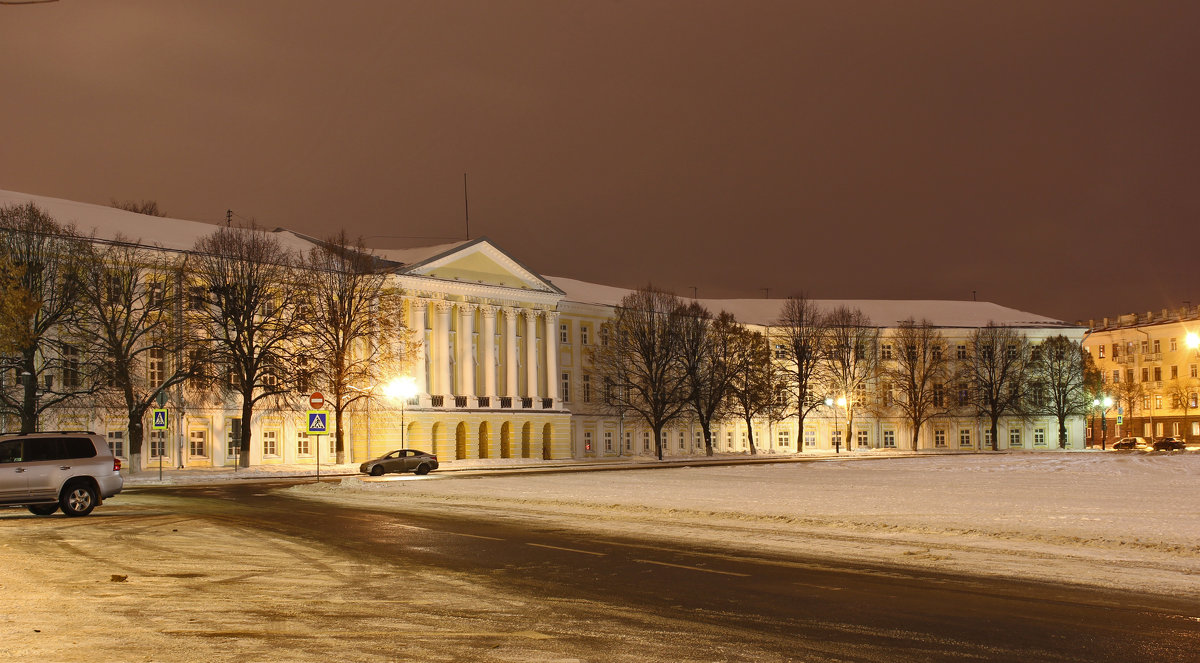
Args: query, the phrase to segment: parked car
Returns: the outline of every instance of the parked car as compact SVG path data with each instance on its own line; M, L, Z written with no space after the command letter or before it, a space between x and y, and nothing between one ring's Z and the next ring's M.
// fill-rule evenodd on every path
M380 476L389 472L403 472L412 471L419 475L424 475L440 467L436 456L427 452L413 449L399 449L391 452L381 457L360 464L360 472L376 476Z
M1111 445L1111 449L1146 449L1150 448L1150 445L1144 437L1125 437Z
M1153 443L1153 450L1158 451L1167 451L1186 450L1186 445L1182 440L1178 440L1172 437L1166 437L1158 440Z
M37 515L50 515L61 508L66 516L86 516L105 499L122 492L123 480L120 475L121 461L112 454L104 437L89 431L60 431L38 433L0 438L0 506L24 506Z

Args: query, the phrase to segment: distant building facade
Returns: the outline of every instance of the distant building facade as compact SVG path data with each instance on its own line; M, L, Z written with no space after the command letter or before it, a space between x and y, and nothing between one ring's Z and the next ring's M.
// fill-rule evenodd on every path
M403 445L431 450L442 460L525 458L565 459L654 454L654 434L641 420L614 414L604 406L602 381L591 362L591 348L608 343L606 326L626 290L564 278L541 276L485 238L439 246L377 252L393 265L390 277L404 293L403 320L419 341L407 363L419 393L404 404L376 398L346 416L347 461L358 463ZM331 463L330 436L309 436L305 432L306 395L298 394L293 405L258 408L252 421L243 423L236 397L222 404L192 404L180 395L170 398L168 429L148 432L142 456L145 468L234 466L241 426L251 426L251 465ZM751 434L760 454L839 449L852 453L909 449L911 434L903 417L882 407L858 415L846 440L844 413L836 406L814 410L800 430L794 418L758 422L748 429L743 421L728 420L715 425L713 441L717 453L748 453ZM973 331L990 322L1019 328L1034 344L1059 333L1082 341L1085 328L984 302L845 301L817 303L860 308L881 330L884 339L903 319L929 320L944 335L948 352L961 356ZM140 229L147 217L106 207L0 191L0 204L33 202L55 218L103 239L122 234L168 250L188 251L196 238L214 230L212 225L158 217ZM918 447L923 450L983 450L991 447L989 422L962 401L963 405L923 426ZM1000 450L1058 450L1057 423L1052 417L1003 417L998 430ZM125 457L123 413L75 408L44 416L41 429L92 429L107 435L116 454ZM712 311L727 310L771 339L784 300L701 300ZM704 454L701 428L684 417L664 430L664 452L672 457ZM1085 417L1068 419L1068 448L1084 448ZM311 239L279 229L280 238L302 250ZM959 399L963 385L945 385L946 400Z
M1158 312L1134 313L1091 321L1084 345L1101 373L1104 394L1113 400L1111 407L1098 406L1088 419L1088 444L1097 446L1128 436L1145 437L1149 441L1167 436L1187 441L1200 440L1200 328L1200 306L1177 309L1164 309Z

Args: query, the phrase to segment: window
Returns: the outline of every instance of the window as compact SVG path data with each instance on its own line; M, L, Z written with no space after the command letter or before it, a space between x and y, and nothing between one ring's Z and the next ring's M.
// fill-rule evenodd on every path
M777 436L778 445L784 447L790 447L790 431L786 429L782 429L778 431Z
M1172 422L1172 435L1176 437L1180 436L1180 422Z
M152 430L150 433L150 458L154 459L161 458L166 456L166 430Z
M592 452L592 442L593 440L591 431L584 431L583 435L584 443L584 448L585 452Z
M882 388L882 403L884 407L889 407L892 405L894 397L893 388L892 384L890 383L883 383Z
M569 329L567 324L560 324L560 340L559 338L561 344L569 344Z
M1147 354L1149 351L1149 346L1148 341L1144 340L1140 342L1140 349L1142 354Z
M1143 436L1147 437L1151 437L1152 434L1151 429L1151 424L1148 422L1143 422Z
M817 433L816 429L810 428L806 428L804 432L804 447L816 447Z
M262 432L263 440L263 454L266 456L278 456L278 432L275 430L265 430Z
M1134 380L1134 370L1131 368L1126 369L1126 381L1132 383Z
M842 432L840 429L831 431L831 446L835 447L840 448L842 441Z
M1041 357L1041 349L1040 345L1033 345L1031 348L1031 353L1030 357L1032 361L1039 361Z
M941 361L942 357L943 350L941 344L936 344L931 347L931 351L932 357L934 361Z
M893 357L893 345L886 343L881 345L881 359L887 360L891 360Z
M940 384L934 384L932 393L933 405L936 407L944 407L944 385Z
M582 377L582 398L584 403L591 402L591 384L590 375L584 374Z
M868 431L864 429L860 429L856 432L857 444L858 448L865 448L869 446L869 442Z
M1196 364L1191 364L1189 367L1189 376L1192 378L1197 378L1200 374L1198 374L1198 368Z
M968 384L962 382L959 386L957 397L958 406L964 406L968 405L970 393Z
M1170 379L1178 379L1178 366L1170 366Z
M1111 346L1111 355L1114 359L1120 356L1119 348L1120 348L1119 344L1113 343Z
M934 434L935 447L943 448L947 446L946 439L946 429L935 429Z
M231 459L240 453L240 446L241 428L242 420L239 418L233 418L229 420L229 425L227 431L227 449L226 451L227 457Z
M1188 408L1194 408L1200 406L1200 403L1198 403L1198 394L1194 392L1189 394L1188 399Z
M1098 348L1098 358L1102 358L1101 359L1105 358L1105 347L1102 343Z
M650 451L650 432L643 432L644 451Z
M564 404L570 402L570 374L564 371L561 375L561 399Z
M605 347L609 345L609 330L607 326L602 326L600 332L600 337L601 345Z
M114 456L121 457L125 456L124 452L125 430L109 430L106 435L107 440L111 451Z
M191 310L202 310L206 307L207 301L207 290L202 286L194 286L189 288L188 297L188 308Z
M1046 447L1046 428L1035 428L1034 433L1034 447Z
M163 306L165 289L162 282L152 281L147 284L147 306L150 308L158 308Z
M1121 379L1120 370L1112 370L1112 383L1116 384L1120 383Z
M1163 406L1162 395L1158 394L1155 394L1154 397L1155 406L1155 410L1162 409Z
M1176 338L1171 338L1169 341L1169 345L1170 351L1174 352L1177 351L1177 342Z
M1150 410L1150 395L1146 394L1147 395L1143 395L1143 410Z
M786 359L787 353L784 345L778 343L774 345L774 359Z
M971 434L971 430L969 429L963 428L959 430L959 447L972 447Z
M151 348L149 351L149 379L151 387L154 388L162 384L165 378L165 350L162 348Z
M883 447L888 448L896 448L896 434L895 430L888 429L883 431Z
M625 432L625 448L628 452L632 450L632 432Z
M1162 368L1157 366L1153 368L1154 380L1157 382L1162 381Z
M1009 429L1009 448L1022 448L1021 432L1020 429Z
M306 431L301 429L297 433L297 454L307 456L311 455L310 436Z
M1142 382L1149 382L1149 368L1143 366L1142 370L1142 374L1141 378Z
M613 433L610 431L605 431L604 433L605 451L611 452L613 449Z
M81 381L79 367L79 361L80 352L78 348L72 345L63 345L63 372L62 376L64 389L78 389L81 385Z
M589 331L588 327L581 325L580 328L580 333L581 345L586 346L589 344Z
M207 440L207 430L201 429L194 429L189 432L189 455L196 457L208 457Z
M1153 353L1157 354L1161 352L1160 345L1160 341L1156 339L1152 341Z
M1161 422L1156 422L1155 425L1156 433L1155 433L1157 437L1162 437L1164 433L1164 424Z
M956 359L967 359L967 346L964 344L957 344L956 347Z
M1191 427L1191 436L1200 436L1200 422L1194 421Z

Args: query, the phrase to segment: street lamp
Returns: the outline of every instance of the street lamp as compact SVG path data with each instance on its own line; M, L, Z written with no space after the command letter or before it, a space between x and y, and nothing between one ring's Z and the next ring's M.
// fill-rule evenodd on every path
M1103 398L1097 398L1093 400L1093 406L1097 408L1103 406L1101 423L1102 433L1102 450L1106 450L1107 423L1106 414L1113 404L1113 400L1110 396L1104 395Z
M406 428L405 416L407 401L417 394L417 386L414 377L403 376L395 379L383 386L383 390L385 395L391 398L400 399L402 416L401 425L401 447L406 448L405 442Z
M835 404L842 407L846 406L846 401L844 397L840 397L835 401L833 397L827 397L825 400L825 404L833 410L835 422L834 431L836 434L833 438L835 448L835 452L840 454L841 438L841 432L838 426L837 415L837 411L834 407Z

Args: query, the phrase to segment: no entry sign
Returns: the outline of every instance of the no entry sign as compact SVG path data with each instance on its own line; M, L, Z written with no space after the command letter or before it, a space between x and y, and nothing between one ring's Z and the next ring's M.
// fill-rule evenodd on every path
M313 409L321 409L325 402L323 395L319 392L314 392L310 397L310 407Z

